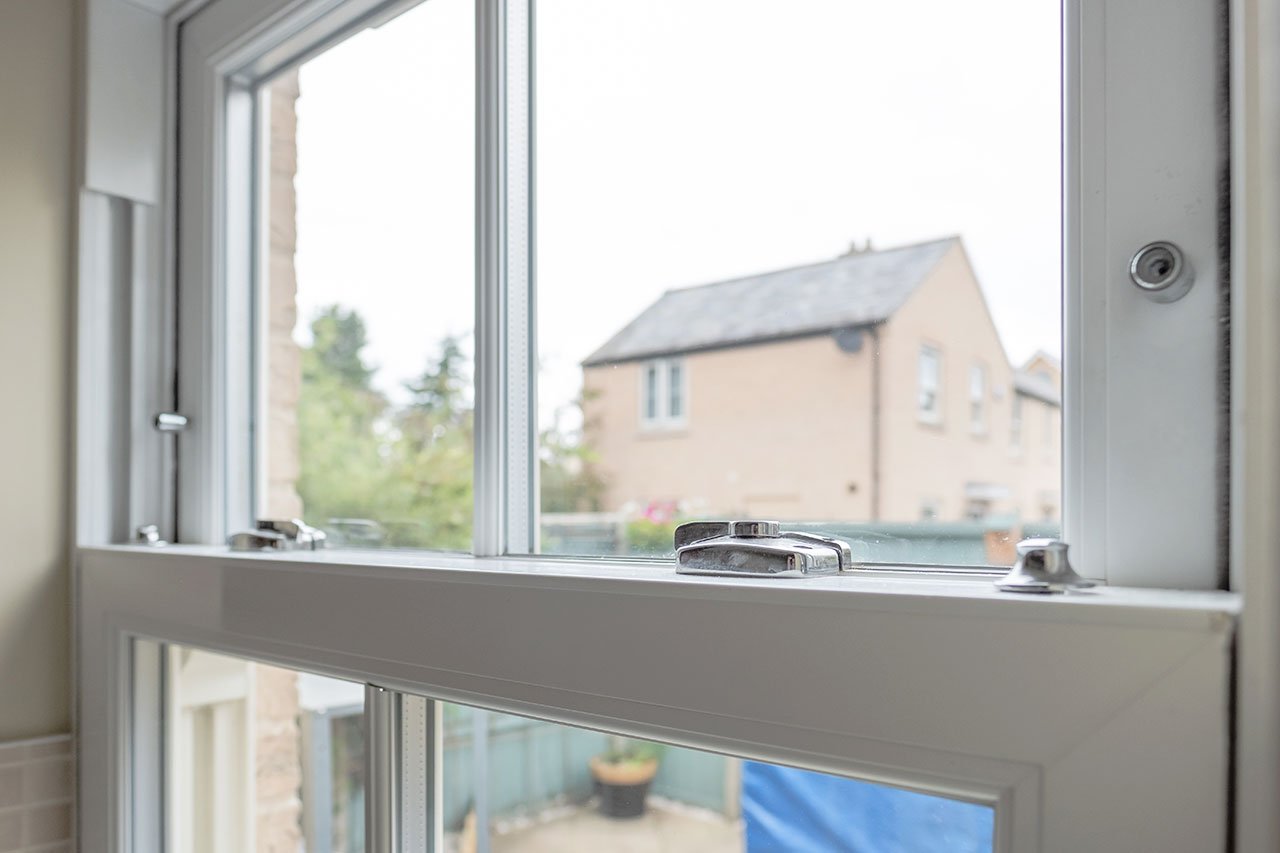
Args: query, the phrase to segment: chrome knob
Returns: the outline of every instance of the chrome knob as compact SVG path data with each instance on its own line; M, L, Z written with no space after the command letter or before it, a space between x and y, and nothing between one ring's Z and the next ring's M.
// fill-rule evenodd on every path
M1051 539L1027 539L1018 543L1016 547L1018 558L1010 572L995 583L1001 591L1038 594L1060 593L1070 589L1083 589L1095 586L1095 582L1082 577L1075 572L1067 558L1068 544L1062 541Z

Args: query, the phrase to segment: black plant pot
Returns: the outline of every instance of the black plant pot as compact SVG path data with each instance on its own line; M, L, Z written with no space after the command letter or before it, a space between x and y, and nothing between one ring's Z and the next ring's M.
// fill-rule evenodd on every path
M595 780L596 793L599 797L599 813L612 818L637 818L643 815L645 811L646 799L652 780L636 784L626 785L610 784Z

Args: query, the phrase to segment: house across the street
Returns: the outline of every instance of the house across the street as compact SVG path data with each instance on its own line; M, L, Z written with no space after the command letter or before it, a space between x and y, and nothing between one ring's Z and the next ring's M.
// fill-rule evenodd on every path
M1057 360L1041 352L1019 367L1010 364L959 237L894 248L851 252L834 260L667 292L584 361L584 428L605 485L604 510L622 511L666 504L691 517L739 516L783 519L904 522L978 520L998 516L1036 523L1057 521L1060 513L1060 368Z

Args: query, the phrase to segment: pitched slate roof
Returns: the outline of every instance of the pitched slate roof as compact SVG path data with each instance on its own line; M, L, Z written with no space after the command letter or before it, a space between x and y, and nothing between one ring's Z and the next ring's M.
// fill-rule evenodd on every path
M669 290L582 363L590 366L830 332L839 329L869 325L889 319L958 240L958 236L914 245L847 255L834 260L693 287Z

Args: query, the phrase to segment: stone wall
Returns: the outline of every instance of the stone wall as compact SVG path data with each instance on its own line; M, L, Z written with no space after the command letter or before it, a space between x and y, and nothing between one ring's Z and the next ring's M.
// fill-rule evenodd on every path
M296 102L300 93L297 69L277 78L270 86L270 162L267 192L269 228L265 303L267 315L266 466L265 516L275 518L301 517L303 508L296 486L299 473L298 430L297 411L301 382L300 350L292 335L297 320L295 254L297 236L295 178L297 167L297 129Z
M253 724L256 802L254 815L256 846L259 853L295 853L300 847L302 836L301 824L302 806L300 795L302 784L301 744L299 723L298 674L293 671L254 663L255 673L255 708Z
M300 94L297 69L283 75L270 85L270 126L267 198L269 226L265 304L267 314L266 473L265 516L276 518L301 517L302 507L296 486L299 469L297 407L301 381L300 351L292 336L297 317L294 255L296 247L296 197L294 182L297 166L297 129L296 102ZM297 672L259 664L255 666L254 766L256 799L254 817L258 853L296 853L301 844L302 774Z

